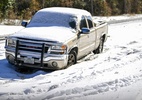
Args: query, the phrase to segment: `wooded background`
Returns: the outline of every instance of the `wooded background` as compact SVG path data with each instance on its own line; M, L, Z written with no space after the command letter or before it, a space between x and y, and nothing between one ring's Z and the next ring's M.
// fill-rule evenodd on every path
M30 19L33 14L40 9L50 7L70 7L83 9L87 10L93 14L91 15L98 16L109 16L113 15L130 14L138 14L142 13L142 0L0 0L0 19Z

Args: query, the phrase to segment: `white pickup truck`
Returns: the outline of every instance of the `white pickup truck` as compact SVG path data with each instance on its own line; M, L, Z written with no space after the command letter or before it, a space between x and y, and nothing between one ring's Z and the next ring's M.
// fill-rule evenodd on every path
M27 22L22 22L22 26L26 27L25 28L7 37L6 38L6 43L5 47L6 51L6 58L9 62L9 63L13 64L18 67L30 67L34 68L51 69L62 69L77 63L77 60L85 56L91 52L95 54L97 53L101 53L103 50L103 45L107 38L108 27L106 23L102 21L98 21L94 20L93 19L91 15L88 11L79 9L72 8L58 7L52 7L50 8L45 8L38 11L33 17L29 23Z

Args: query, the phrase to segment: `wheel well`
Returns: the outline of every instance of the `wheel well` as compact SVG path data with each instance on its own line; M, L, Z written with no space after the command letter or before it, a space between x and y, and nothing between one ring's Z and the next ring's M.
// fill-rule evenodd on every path
M105 41L106 35L105 34L101 37L103 38L103 43Z
M70 52L74 50L76 53L77 55L78 53L78 47L75 47L71 49Z

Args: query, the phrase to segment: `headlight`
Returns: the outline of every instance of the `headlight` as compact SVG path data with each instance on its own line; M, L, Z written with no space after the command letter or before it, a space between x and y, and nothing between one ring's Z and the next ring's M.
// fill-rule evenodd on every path
M7 46L16 47L16 39L7 39Z
M48 51L48 53L53 54L65 54L67 49L67 46L65 45L53 45L55 46L51 46Z
M59 46L57 45L55 46L51 46L51 49L54 50L63 50L67 48L66 45Z

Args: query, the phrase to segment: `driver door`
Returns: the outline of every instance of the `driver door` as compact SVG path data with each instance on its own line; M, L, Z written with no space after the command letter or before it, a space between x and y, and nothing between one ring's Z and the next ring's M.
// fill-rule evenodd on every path
M79 49L78 54L79 59L80 58L84 56L89 53L89 48L90 42L91 42L89 38L91 37L89 37L89 33L87 34L80 34L79 32L78 41L78 49L79 47L78 51ZM79 28L80 26L80 30L83 28L88 28L88 26L87 21L85 16L82 16L80 23L80 24Z

